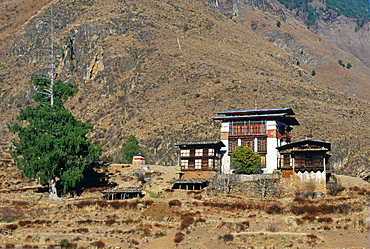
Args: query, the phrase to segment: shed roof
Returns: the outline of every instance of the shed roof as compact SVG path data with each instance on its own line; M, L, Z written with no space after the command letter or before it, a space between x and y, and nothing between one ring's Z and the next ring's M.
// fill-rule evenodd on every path
M209 178L192 178L188 179L173 179L167 182L169 183L176 184L176 183L181 184L193 184L197 183L198 184L207 183L211 181L211 179Z

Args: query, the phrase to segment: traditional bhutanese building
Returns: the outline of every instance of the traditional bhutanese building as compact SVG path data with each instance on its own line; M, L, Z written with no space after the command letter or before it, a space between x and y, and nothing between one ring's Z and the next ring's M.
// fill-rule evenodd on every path
M173 189L199 190L204 188L208 185L212 178L214 173L220 172L221 148L225 146L221 141L204 141L200 142L183 142L176 144L180 149L179 159L180 163L180 167L181 171L179 179L174 179L168 182L173 183Z
M221 140L226 146L221 149L222 158L221 163L221 171L224 173L231 173L232 171L230 155L235 151L236 147L241 145L250 147L261 156L262 166L262 170L266 173L272 173L278 168L279 156L279 151L275 148L291 142L291 136L292 126L299 125L299 123L294 116L295 114L291 108L278 108L276 109L264 109L242 110L238 110L218 112L219 117L214 117L213 120L221 120Z
M182 174L182 179L199 178L212 178L212 171L220 171L220 162L221 156L220 152L221 148L225 146L222 141L205 141L203 142L183 142L176 144L180 149L180 166Z
M332 174L331 169L329 161L330 156L328 153L331 149L331 143L326 142L322 141L312 140L303 140L296 142L292 143L283 145L277 148L280 154L280 159L279 168L282 173L282 177L288 178L295 174L303 181L309 181L314 180L326 182Z

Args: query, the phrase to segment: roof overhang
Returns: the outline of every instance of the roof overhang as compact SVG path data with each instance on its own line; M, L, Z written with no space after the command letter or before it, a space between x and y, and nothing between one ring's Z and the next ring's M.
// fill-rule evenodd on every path
M272 114L282 114L295 115L295 114L291 108L276 108L272 109L256 109L244 110L240 110L224 111L216 113L218 114L222 114L230 116L231 115L253 115Z
M290 149L293 151L330 151L331 149L331 143L323 141L313 140L302 140L300 141L291 143L283 145L277 148L278 151L282 151L285 150ZM309 146L316 145L314 146L319 146L322 148L306 148L308 149L302 148L298 148L303 146L305 145Z
M179 146L181 148L214 148L219 149L222 147L226 147L222 141L218 140L219 141L202 141L194 142L196 141L186 142L180 142L176 144L175 145L175 146Z
M224 116L214 117L211 119L216 120L228 121L239 120L276 120L287 125L299 125L299 123L295 117L287 115L287 113L283 113L279 114L271 114L255 115L251 115L231 116Z

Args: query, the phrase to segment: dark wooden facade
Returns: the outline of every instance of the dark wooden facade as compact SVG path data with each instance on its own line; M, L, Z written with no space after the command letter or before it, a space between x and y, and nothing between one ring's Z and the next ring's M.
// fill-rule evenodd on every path
M330 156L328 153L331 149L331 144L327 142L320 141L314 140L304 140L284 145L277 148L280 154L280 159L279 168L283 172L283 176L285 175L289 176L284 171L299 173L297 172L310 172L314 171L315 172L319 171L322 172L326 171L328 174L330 171L330 165L329 160Z
M221 147L224 147L224 144L220 141L206 141L204 142L184 142L176 144L180 149L180 165L181 171L220 171L220 160L221 156L220 151Z

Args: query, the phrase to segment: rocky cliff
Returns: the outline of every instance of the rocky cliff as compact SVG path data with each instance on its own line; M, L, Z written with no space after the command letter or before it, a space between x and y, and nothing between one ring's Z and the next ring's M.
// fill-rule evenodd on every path
M76 97L67 103L68 108L80 120L94 123L96 130L91 136L95 143L100 143L104 149L104 157L118 159L120 146L129 135L135 135L146 150L149 163L177 164L177 151L174 144L180 141L219 139L219 123L210 120L218 111L253 108L256 100L258 108L292 107L301 125L294 130L294 140L302 139L309 134L313 134L315 139L329 140L333 145L333 162L341 172L356 175L367 175L369 154L368 101L359 99L334 87L339 82L332 82L331 90L319 80L327 72L317 66L311 68L315 56L338 51L331 42L308 30L302 31L299 37L306 36L321 42L319 49L311 50L297 36L282 28L289 25L291 30L303 30L299 23L284 23L287 14L269 1L256 1L256 5L243 9L242 1L206 1L193 0L183 1L109 0L75 0L35 2L28 0L21 2L9 0L1 4L5 14L18 11L26 20L14 21L12 16L3 17L4 23L1 31L8 35L1 37L1 81L2 88L0 109L4 117L0 138L9 142L10 136L4 124L12 122L20 109L31 103L32 90L28 83L31 74L46 72L50 62L50 52L51 44L56 55L58 78L74 83L80 90ZM359 73L363 67L354 63L354 68L342 71L350 77L356 72L358 78L364 80L367 76ZM274 9L271 13L261 16L264 9ZM253 15L259 19L243 19L244 15ZM275 20L284 21L281 28L276 26ZM318 72L314 78L310 73L312 68Z

